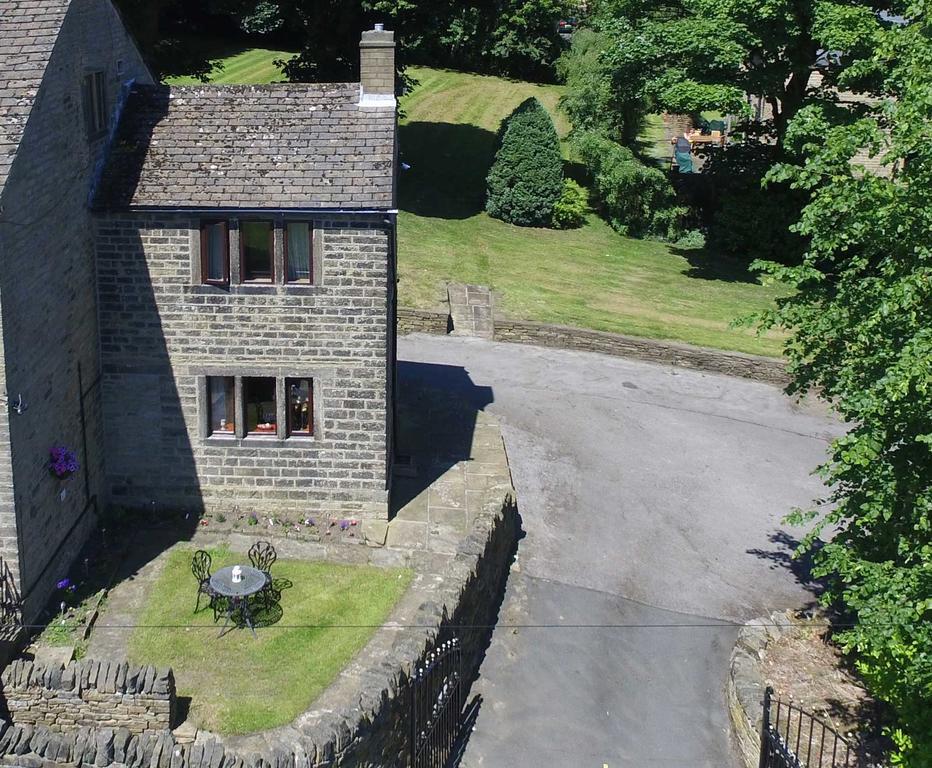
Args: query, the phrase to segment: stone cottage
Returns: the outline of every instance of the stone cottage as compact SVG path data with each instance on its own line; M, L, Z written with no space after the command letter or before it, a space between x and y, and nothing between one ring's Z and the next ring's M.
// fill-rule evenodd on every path
M169 87L156 85L109 0L0 0L0 309L4 406L0 411L0 557L29 617L41 608L107 505L286 517L326 513L387 518L394 416L396 119L393 34L379 28L362 34L360 83ZM81 467L65 479L50 472L49 451L55 445L73 450Z

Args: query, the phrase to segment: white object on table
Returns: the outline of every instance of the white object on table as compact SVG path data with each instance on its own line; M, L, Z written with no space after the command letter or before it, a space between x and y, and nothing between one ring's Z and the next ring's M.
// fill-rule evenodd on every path
M237 565L232 569L231 579L232 583L240 583L242 580L242 569Z

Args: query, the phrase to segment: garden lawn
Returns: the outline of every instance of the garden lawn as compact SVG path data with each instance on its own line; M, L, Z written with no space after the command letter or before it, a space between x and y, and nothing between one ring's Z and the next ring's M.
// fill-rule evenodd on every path
M233 630L220 639L210 608L192 613L197 586L190 569L192 550L181 549L170 552L163 571L153 585L129 644L129 657L134 663L173 667L179 697L191 697L189 717L198 727L223 734L247 733L287 724L310 705L381 626L411 581L411 571L299 561L278 560L272 569L274 579L287 579L294 585L282 591L282 616L277 624L257 628L258 639L247 630ZM245 560L245 556L223 550L211 550L213 570Z
M215 67L209 77L209 82L219 84L262 84L286 80L281 70L274 62L289 59L294 56L294 52L255 48L240 51L231 55L219 56ZM168 85L188 85L201 83L195 78L186 76L166 79Z
M570 126L556 108L562 88L443 70L410 68L418 86L402 100L401 159L412 167L401 172L399 230L399 304L420 308L438 308L445 297L445 282L455 281L490 285L500 300L500 310L510 317L557 323L759 354L779 355L782 337L772 333L760 338L751 330L731 327L732 320L773 306L774 299L786 292L779 286L762 286L739 264L701 250L680 249L663 243L622 237L593 214L581 229L565 231L516 227L490 218L484 213L485 177L495 151L497 126L524 98L534 95L553 113L560 135L565 136ZM580 169L567 162L567 172L578 177Z

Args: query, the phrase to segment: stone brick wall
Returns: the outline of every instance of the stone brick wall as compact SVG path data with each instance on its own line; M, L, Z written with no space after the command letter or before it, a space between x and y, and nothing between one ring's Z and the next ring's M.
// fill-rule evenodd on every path
M391 222L374 214L313 219L320 280L315 286L256 285L204 286L199 279L199 219L179 214L101 215L97 232L104 417L111 503L134 507L173 506L211 512L274 512L278 519L324 511L362 517L387 518L388 457L390 324ZM317 428L312 438L207 436L205 376L313 377ZM231 221L231 255L235 266L238 238L235 221ZM276 258L280 258L281 240L276 237Z
M131 78L150 80L143 62L108 0L84 0L70 4L0 200L0 295L2 299L2 392L21 398L28 407L22 414L0 407L0 554L17 579L27 621L42 607L94 522L89 500L101 491L102 467L96 291L91 219L86 202L105 139L87 140L81 90L84 74L104 69L108 108L116 109L122 83ZM53 478L48 471L48 449L59 442L76 450L83 470L65 483Z
M360 44L360 84L363 95L369 94L374 95L392 96L395 91L394 32L375 29L363 31Z
M760 756L764 693L766 686L762 664L764 653L768 645L795 628L791 612L775 612L770 615L749 621L740 629L731 657L725 692L735 743L746 768L757 768Z
M156 734L171 727L175 708L175 683L171 669L157 669L151 666L131 666L127 663L83 660L64 666L42 665L27 661L14 661L1 673L2 697L13 724L33 727L44 726L53 732L70 732L82 727L122 729L135 734Z
M397 314L397 331L400 336L412 333L424 333L438 335L446 335L450 329L449 315L441 312L429 311L399 307Z
M588 351L638 359L751 379L785 386L788 380L783 360L773 358L716 350L671 342L625 336L618 334L524 321L495 320L494 340Z

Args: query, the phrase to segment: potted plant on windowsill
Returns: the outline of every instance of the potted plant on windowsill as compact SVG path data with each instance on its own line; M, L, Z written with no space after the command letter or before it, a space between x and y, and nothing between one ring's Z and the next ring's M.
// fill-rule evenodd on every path
M75 452L67 447L59 445L60 446L53 446L50 450L50 457L49 468L50 472L60 479L66 479L79 469L79 465Z

